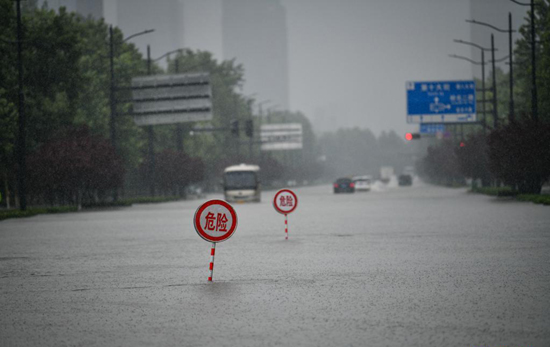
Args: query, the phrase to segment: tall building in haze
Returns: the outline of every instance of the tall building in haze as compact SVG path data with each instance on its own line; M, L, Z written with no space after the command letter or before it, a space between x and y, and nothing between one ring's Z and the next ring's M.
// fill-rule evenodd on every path
M39 0L36 5L40 8L46 3L49 9L53 9L57 11L60 7L65 7L68 12L76 12L86 17L90 16L96 19L103 18L104 9L103 8L103 4L104 0Z
M225 59L235 59L237 63L243 64L245 71L244 95L256 94L254 99L261 100L269 99L272 105L277 105L281 109L288 109L289 105L288 96L288 51L287 34L286 11L279 0L223 0L222 24L223 54Z
M107 23L120 28L126 37L150 29L155 29L153 33L132 38L130 42L136 45L143 55L147 55L147 45L151 46L151 58L157 58L170 51L182 48L210 51L217 61L235 59L237 64L242 64L245 71L244 95L253 95L257 101L270 100L272 105L284 110L289 108L288 52L286 10L279 0L92 0L48 0L49 7L56 9L64 5L70 12L74 11L86 16L91 15L95 18L104 18ZM40 6L46 0L39 0ZM164 61L160 61L161 66L165 66Z
M208 51L212 53L215 59L219 60L223 60L222 27L222 0L180 0L182 4L182 31L181 42L184 47L194 50Z

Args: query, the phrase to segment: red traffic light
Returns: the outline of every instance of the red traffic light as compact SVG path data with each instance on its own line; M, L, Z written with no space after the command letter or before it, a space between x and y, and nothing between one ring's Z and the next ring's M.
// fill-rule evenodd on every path
M461 147L465 147L466 146L465 142L460 142L459 146Z
M420 134L416 133L406 133L405 135L405 139L408 141L410 141L414 139L418 139L420 138Z

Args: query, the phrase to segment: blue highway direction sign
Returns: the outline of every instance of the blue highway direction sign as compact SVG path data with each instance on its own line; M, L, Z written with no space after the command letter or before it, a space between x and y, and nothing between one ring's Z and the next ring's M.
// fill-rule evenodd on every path
M428 124L424 123L419 125L421 126L420 127L419 132L422 134L430 134L445 133L445 125L443 124L433 123L435 124L427 123Z
M476 101L475 82L472 80L463 80L459 81L437 81L415 82L406 82L407 100L407 123L449 123L462 122L467 123L476 121Z

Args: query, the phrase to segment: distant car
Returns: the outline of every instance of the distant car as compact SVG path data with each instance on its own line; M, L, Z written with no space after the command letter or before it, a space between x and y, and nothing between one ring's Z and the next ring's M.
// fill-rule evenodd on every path
M411 186L412 184L412 176L408 174L403 174L398 177L399 186Z
M352 178L355 185L354 189L357 191L370 191L371 187L371 177L369 176L357 176Z
M334 193L354 193L355 189L355 183L349 178L340 178L335 181L333 185L334 189Z

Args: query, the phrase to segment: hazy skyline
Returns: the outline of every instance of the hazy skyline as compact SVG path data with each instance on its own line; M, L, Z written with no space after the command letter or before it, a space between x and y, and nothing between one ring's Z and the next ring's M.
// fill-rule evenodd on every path
M471 67L446 57L454 48L453 37L469 37L469 27L463 22L469 13L468 0L442 0L390 1L369 2L358 0L347 0L339 3L332 0L303 1L283 0L288 12L290 67L290 102L292 108L303 112L312 120L317 131L325 131L338 126L368 128L377 133L390 130L403 133L417 128L406 124L405 91L405 80L471 79Z
M486 41L491 32L486 28L474 28L464 21L473 17L477 11L482 10L476 19L504 26L507 22L507 11L514 11L514 24L516 28L524 22L521 12L527 10L506 0L402 0L380 1L350 0L279 0L286 10L288 38L288 52L289 110L302 112L311 120L317 133L341 127L355 127L368 128L377 134L383 131L395 130L399 134L417 130L418 126L406 123L405 81L472 79L479 69L464 61L448 58L449 53L479 59L478 55L467 46L454 43L453 39ZM224 51L221 19L224 0L176 0L180 5L179 23L173 23L169 27L182 33L166 33L166 23L157 28L157 32L133 40L145 54L143 47L151 43L154 56L161 55L160 51L173 49L181 46L211 51L218 60L236 58L238 62L247 61L231 52L231 57ZM105 19L109 22L122 15L113 0L104 0ZM496 39L499 58L508 53L505 35L497 34ZM173 37L170 47L157 47L167 35ZM244 63L245 73L255 71L253 66L247 67ZM153 24L140 22L131 25L140 27ZM254 90L245 86L246 94L255 94ZM261 79L269 81L270 74L266 74ZM259 93L258 103L266 98ZM507 66L501 62L502 69L507 70ZM262 25L262 19L258 18L258 25ZM277 102L272 102L269 106L276 106Z
M290 79L290 104L292 109L304 112L313 122L316 130L321 132L340 126L368 128L378 134L382 131L394 130L399 134L418 130L418 125L406 124L406 104L405 81L472 79L474 71L470 63L450 58L448 54L471 55L470 47L453 43L453 39L470 40L472 25L464 21L472 17L470 0L403 0L381 1L346 0L342 1L326 0L282 0L288 14ZM493 3L494 13L480 13L475 19L491 21L501 14L498 24L507 23L507 11L515 11L514 27L524 24L524 19L517 15L517 8L524 13L525 9L506 0L482 0L486 9ZM498 34L497 46L500 50L498 57L508 55L507 35ZM506 65L501 62L500 67L507 71ZM485 29L485 35L490 36L490 30Z

